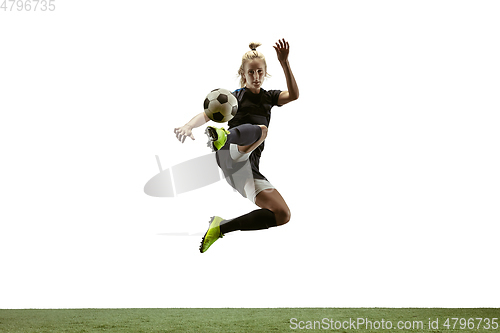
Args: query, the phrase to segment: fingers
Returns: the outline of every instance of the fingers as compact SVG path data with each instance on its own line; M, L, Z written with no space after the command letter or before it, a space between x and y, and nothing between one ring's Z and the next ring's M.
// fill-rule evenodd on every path
M280 40L279 39L277 43L276 41L276 46L272 46L278 51L280 49L289 49L289 44L284 38Z
M184 143L185 139L188 137L189 137L193 140L195 140L194 135L191 133L185 132L187 131L180 129L182 128L175 128L174 131L178 140L182 143Z
M178 140L182 143L184 142L185 138L184 134L183 136L183 130L182 132L181 128L176 128L174 129L174 133L175 133Z

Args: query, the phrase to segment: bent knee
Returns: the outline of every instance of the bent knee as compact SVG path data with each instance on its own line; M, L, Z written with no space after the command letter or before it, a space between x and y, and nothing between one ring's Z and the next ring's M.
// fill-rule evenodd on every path
M275 211L274 212L276 217L276 221L278 226L283 225L289 222L291 218L291 213L289 209L279 209Z
M266 137L267 135L268 130L267 126L263 125L257 125L261 128L262 132L262 137Z

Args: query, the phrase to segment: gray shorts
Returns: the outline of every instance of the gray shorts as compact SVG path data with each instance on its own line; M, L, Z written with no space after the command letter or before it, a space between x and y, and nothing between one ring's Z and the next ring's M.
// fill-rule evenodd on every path
M276 188L267 180L263 179L255 179L252 170L249 160L248 160L251 153L240 153L236 144L230 144L229 150L229 154L232 160L237 163L247 162L242 167L228 177L226 179L230 185L234 187L240 194L255 203L255 199L258 194L264 190L268 189L272 189Z

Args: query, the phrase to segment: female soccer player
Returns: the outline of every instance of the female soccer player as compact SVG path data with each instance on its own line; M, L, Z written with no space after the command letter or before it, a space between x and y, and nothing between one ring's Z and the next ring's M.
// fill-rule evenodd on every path
M284 71L287 84L288 91L273 90L267 91L261 88L267 73L267 67L264 55L256 50L260 43L250 43L250 50L243 55L239 71L241 88L233 92L238 101L238 110L235 116L228 123L228 130L208 126L205 132L209 138L209 145L216 153L217 163L224 173L229 184L245 197L249 199L261 208L231 220L225 220L217 216L211 218L209 227L202 240L199 252L204 253L215 241L227 233L238 230L258 230L285 224L290 220L290 211L285 201L278 191L259 171L259 162L264 146L264 141L267 135L271 114L271 108L276 105L281 106L299 98L299 91L288 60L289 50L289 43L282 39L277 42L274 47L279 61ZM177 138L183 143L188 136L194 140L192 130L207 123L209 119L203 111L185 125L174 130Z

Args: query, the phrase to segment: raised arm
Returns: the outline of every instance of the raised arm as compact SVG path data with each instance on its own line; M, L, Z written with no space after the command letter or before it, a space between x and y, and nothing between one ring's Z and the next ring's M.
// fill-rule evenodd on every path
M289 43L283 39L278 41L274 47L277 53L278 59L283 69L286 78L287 86L288 91L282 91L279 97L278 101L278 105L283 105L288 103L299 98L299 90L295 79L291 70L290 65L288 60L289 50Z
M179 141L181 141L183 144L186 138L186 137L190 137L192 140L196 140L195 139L192 133L192 129L196 128L203 125L209 121L210 119L206 116L205 112L201 112L191 119L188 123L181 127L175 128L174 131Z

